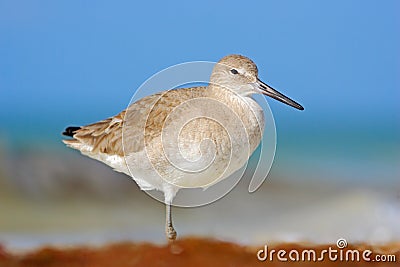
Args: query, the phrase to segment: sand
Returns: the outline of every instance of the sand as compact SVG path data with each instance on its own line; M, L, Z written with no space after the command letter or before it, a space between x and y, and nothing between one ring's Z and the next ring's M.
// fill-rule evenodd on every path
M363 244L347 247L343 250L352 249L364 250L369 249L373 251L369 258L373 258L377 255L388 254L395 255L397 262L376 262L354 261L346 262L338 260L334 262L325 257L324 261L320 262L281 262L276 259L263 261L257 260L257 252L263 247L250 247L222 241L191 237L180 239L171 244L157 245L150 243L135 243L129 242L110 244L99 247L72 247L68 248L44 247L30 252L18 253L7 252L6 248L0 246L0 267L7 266L13 267L22 266L56 266L60 267L89 266L204 266L285 266L289 265L304 266L316 265L327 266L399 266L400 256L400 243L395 243L373 247ZM274 244L268 250L278 250L283 249L289 252L294 249L300 252L305 249L314 249L319 253L322 249L326 249L330 245L294 244ZM332 248L337 248L336 244L332 244Z

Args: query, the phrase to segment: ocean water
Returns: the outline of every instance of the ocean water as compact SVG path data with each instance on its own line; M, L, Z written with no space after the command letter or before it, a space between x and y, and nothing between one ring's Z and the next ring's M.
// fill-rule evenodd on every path
M174 208L175 224L180 235L197 235L214 237L246 244L263 244L267 242L292 241L308 241L320 243L333 242L342 237L351 242L385 243L400 240L398 224L400 220L400 185L399 152L400 144L396 126L366 131L366 127L343 130L314 129L303 130L281 127L277 124L277 143L275 159L268 177L259 190L251 194L247 191L250 171L231 192L223 198L206 206L192 209ZM129 177L114 172L107 167L66 148L60 143L62 127L61 123L50 124L46 127L41 127L46 121L36 123L29 128L9 127L7 132L2 129L0 156L0 210L0 242L14 250L29 249L43 245L103 244L112 241L126 240L164 242L164 206L139 190ZM253 169L257 161L257 150L249 162L249 170Z

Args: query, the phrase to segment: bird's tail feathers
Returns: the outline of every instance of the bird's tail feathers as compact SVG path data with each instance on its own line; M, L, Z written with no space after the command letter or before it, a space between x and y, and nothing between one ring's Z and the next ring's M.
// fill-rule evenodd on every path
M68 126L62 134L66 136L73 137L76 132L77 131L81 129L81 127L71 126L69 128Z

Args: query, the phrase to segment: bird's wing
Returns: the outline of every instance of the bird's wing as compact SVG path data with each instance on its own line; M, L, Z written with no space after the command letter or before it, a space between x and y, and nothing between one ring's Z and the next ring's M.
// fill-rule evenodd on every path
M85 152L98 153L105 153L111 155L116 155L123 156L121 137L121 133L123 126L123 119L125 115L126 109L115 116L109 118L98 122L81 127L74 132L73 139L62 140L65 144L86 154Z
M63 141L69 146L79 150L94 153L105 153L109 155L113 155L124 156L124 152L134 153L143 150L144 146L145 134L146 136L146 142L160 135L160 129L168 115L176 106L189 99L204 95L204 87L195 87L193 88L185 88L166 91L145 97L130 105L127 109L112 117L95 123L84 126L75 132L72 139Z

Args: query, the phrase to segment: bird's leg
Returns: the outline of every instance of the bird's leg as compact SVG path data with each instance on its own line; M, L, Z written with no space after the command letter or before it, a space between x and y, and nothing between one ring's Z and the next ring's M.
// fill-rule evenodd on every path
M169 241L174 241L176 238L177 234L173 226L172 221L171 204L170 202L166 202L166 235Z

